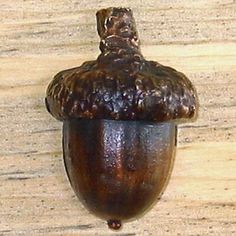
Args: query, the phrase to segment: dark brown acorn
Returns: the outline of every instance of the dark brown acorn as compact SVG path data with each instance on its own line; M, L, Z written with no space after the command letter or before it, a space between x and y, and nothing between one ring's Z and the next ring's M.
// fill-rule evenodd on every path
M71 184L76 194L91 212L107 221L110 228L118 230L121 226L121 221L126 221L140 216L147 210L159 199L167 184L173 167L177 132L177 123L193 118L196 114L198 108L195 89L185 75L171 68L152 61L146 61L140 51L138 38L132 11L126 8L110 8L97 11L97 22L98 32L101 39L100 46L101 53L95 61L85 62L79 67L63 71L57 74L47 89L46 104L48 111L57 119L63 121L63 146L65 166Z

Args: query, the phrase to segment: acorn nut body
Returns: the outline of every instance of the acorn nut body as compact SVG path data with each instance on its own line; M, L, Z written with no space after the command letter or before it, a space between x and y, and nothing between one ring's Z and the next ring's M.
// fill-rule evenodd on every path
M159 199L167 184L172 170L175 154L177 130L177 123L195 118L198 106L195 89L185 75L171 68L152 61L146 61L141 54L135 24L131 10L126 8L108 8L97 12L98 33L101 39L100 45L101 53L95 61L86 62L79 67L59 72L47 88L46 104L48 111L57 119L63 121L63 152L66 171L73 189L86 208L99 217L106 220L110 229L119 229L123 221L133 219L143 214Z
M64 157L66 169L72 186L78 196L87 208L96 215L107 220L129 220L141 214L145 211L158 199L167 183L172 169L174 159L175 139L175 125L173 122L161 123L157 123L142 121L127 121L101 120L87 120L86 119L65 121L63 125L63 137Z

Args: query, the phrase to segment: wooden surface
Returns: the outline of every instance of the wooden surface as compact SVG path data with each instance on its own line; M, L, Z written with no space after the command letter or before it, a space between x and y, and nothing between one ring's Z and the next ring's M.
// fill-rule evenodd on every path
M196 1L182 0L139 0L119 1L109 0L105 1L43 0L9 0L0 2L0 128L1 132L0 151L0 235L153 235L157 236L194 235L236 235L236 2L232 0L200 0ZM199 94L200 110L197 122L181 125L179 135L179 146L174 171L169 185L161 201L147 214L141 219L126 224L118 234L108 230L105 222L89 214L76 198L70 186L63 167L61 143L61 124L55 120L46 112L44 104L45 89L54 74L61 70L79 65L85 60L94 59L98 53L98 37L96 32L95 11L108 6L130 6L134 11L141 40L143 54L148 58L173 67L184 72L193 81Z

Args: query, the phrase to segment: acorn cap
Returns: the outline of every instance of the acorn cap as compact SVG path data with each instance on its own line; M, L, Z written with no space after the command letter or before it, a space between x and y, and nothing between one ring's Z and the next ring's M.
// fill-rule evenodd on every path
M131 10L126 8L110 8L101 10L97 13L98 31L101 38L100 47L102 52L99 56L97 60L84 63L79 67L63 71L57 74L47 88L46 105L49 112L58 120L75 119L83 118L88 119L138 120L143 120L161 122L174 120L181 121L185 121L196 116L198 105L196 92L192 84L184 74L173 69L152 61L146 61L141 54L139 47L139 42L133 17Z

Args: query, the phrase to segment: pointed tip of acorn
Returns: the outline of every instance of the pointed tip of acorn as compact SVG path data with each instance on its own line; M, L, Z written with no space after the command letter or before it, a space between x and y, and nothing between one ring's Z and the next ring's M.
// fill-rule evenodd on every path
M119 230L121 228L122 224L120 220L113 220L111 219L107 221L108 227L113 230Z

